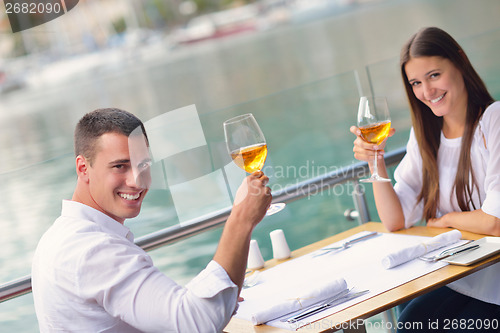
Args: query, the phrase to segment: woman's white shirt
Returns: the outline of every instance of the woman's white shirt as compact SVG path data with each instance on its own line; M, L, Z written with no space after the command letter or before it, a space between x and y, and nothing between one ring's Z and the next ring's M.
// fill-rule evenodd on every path
M477 183L479 187L479 194L476 189L473 194L473 199L476 209L480 208L486 213L500 218L500 102L495 102L487 108L475 131L471 149L471 161ZM396 183L394 187L402 205L405 218L405 227L410 227L422 219L423 203L416 201L422 185L422 161L413 129L411 129L410 136L407 146L407 153L395 171L395 177ZM441 132L441 142L438 154L438 160L440 193L437 217L455 211L461 211L458 205L453 187L455 179L460 151L461 138L447 139Z
M480 208L486 213L500 218L500 102L495 102L486 109L475 131L471 147L471 162L479 192L474 188L473 201L476 209ZM410 136L407 146L407 153L395 171L395 177L396 183L394 187L402 206L405 218L405 227L409 228L422 219L423 207L423 202L417 202L417 198L422 186L422 161L413 129L411 129ZM441 140L438 152L439 186L440 191L437 216L439 217L448 213L461 210L458 204L453 186L457 170L462 138L448 139L441 133ZM500 305L500 290L496 281L500 275L500 264L496 264L449 285L449 287L459 292L484 301Z

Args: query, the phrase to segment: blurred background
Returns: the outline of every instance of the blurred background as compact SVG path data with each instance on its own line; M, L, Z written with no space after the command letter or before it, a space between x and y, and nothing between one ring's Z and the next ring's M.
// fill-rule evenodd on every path
M211 157L208 162L200 157L191 161L194 168L214 170L230 162L229 157L219 149L224 143L222 122L234 115L253 112L268 141L269 153L265 171L270 175L272 188L277 190L337 169L354 164L350 126L355 124L359 96L370 93L387 96L396 135L389 141L387 150L405 147L410 127L410 118L398 67L400 47L413 33L425 26L437 26L447 31L459 41L496 99L500 99L500 66L497 55L500 51L500 2L495 0L194 0L81 0L71 11L47 23L15 33L11 30L4 3L0 2L0 179L4 194L0 204L0 284L30 274L31 259L38 240L59 214L62 199L70 199L75 183L72 137L75 124L86 112L103 107L118 107L134 113L146 122L169 111L195 103ZM355 226L344 218L344 210L353 208L351 183L287 204L285 211L264 219L254 232L266 260L272 257L269 232L278 228L283 229L292 250ZM215 250L221 229L216 229L150 252L156 265L181 284L185 284L209 262ZM169 187L150 191L140 216L125 223L138 237L180 222ZM0 332L38 332L31 294L0 303ZM371 196L371 188L366 186L372 221L378 219ZM193 205L193 215L200 211Z

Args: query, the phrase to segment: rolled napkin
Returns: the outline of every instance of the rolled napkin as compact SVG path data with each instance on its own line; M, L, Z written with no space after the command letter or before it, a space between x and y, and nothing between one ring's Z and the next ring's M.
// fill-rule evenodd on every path
M306 284L302 281L295 285L287 284L285 289L277 290L267 296L261 308L256 312L252 313L251 318L253 325L259 325L271 320L276 319L290 313L303 309L320 302L333 297L348 288L345 279L341 278L333 280L324 278L319 281L314 281L308 280Z
M388 255L382 259L382 264L385 269L389 269L397 266L419 257L435 250L452 244L460 240L462 236L461 232L457 230L453 230L434 237L425 242L415 245L404 248L398 251L392 253Z

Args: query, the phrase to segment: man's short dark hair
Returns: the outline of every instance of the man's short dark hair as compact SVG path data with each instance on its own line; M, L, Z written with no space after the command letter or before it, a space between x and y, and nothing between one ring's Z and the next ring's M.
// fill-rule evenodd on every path
M74 138L74 142L75 156L81 155L87 159L91 166L97 152L97 144L98 140L103 134L110 133L118 133L128 136L140 126L142 132L147 138L144 126L141 120L131 113L117 108L102 108L90 112L83 116L78 123L75 129Z

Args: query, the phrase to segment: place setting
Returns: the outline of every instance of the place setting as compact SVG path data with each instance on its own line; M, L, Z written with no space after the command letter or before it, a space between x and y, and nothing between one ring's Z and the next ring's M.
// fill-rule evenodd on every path
M455 229L433 237L423 242L402 248L389 254L382 259L382 264L387 270L415 259L429 263L443 262L449 264L467 266L476 263L500 252L500 237L484 237L477 240L462 240L462 233Z
M292 258L283 230L272 231L273 255L281 263L264 271L265 264L256 241L252 241L248 262L249 270L241 294L245 301L239 303L239 307L236 317L251 322L254 326L263 324L290 330L295 330L322 319L407 282L441 268L467 255L480 255L485 245L498 247L499 243L493 237L472 241L463 240L461 231L452 230L433 237L405 235L372 231L362 231L299 257Z
M247 266L248 268L241 295L245 301L240 302L236 317L250 321L254 325L266 324L272 326L293 330L334 313L363 300L369 295L370 291L352 284L338 272L327 267L308 255L290 259L291 253L282 229L271 231L270 235L273 251L273 258L283 262L278 265L266 270L261 270L265 265L256 240L251 241ZM341 246L345 249L357 243L375 236L379 233L372 232L363 232L344 241Z
M265 324L290 330L294 330L331 314L353 304L369 293L369 290L357 288L349 285L347 280L341 277L335 277L315 274L310 272L300 272L300 279L286 278L277 279L265 275L266 271L262 272L256 271L257 275L260 282L243 289L241 295L244 299L239 305L236 317L250 321L254 325Z

